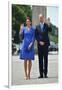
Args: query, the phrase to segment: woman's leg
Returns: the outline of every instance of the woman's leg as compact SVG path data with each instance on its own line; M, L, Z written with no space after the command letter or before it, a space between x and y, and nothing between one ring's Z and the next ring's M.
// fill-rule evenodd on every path
M28 79L30 79L30 74L32 65L32 61L30 60L28 60L28 64L27 68L28 72L27 77L28 75Z
M27 60L24 60L24 67L25 75L25 79L27 79Z

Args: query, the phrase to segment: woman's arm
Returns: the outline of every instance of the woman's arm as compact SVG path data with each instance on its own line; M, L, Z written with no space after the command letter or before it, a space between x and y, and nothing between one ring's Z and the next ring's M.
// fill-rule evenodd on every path
M28 49L30 49L34 43L35 41L35 30L33 28L32 40L33 41L29 44Z
M24 37L24 25L22 24L21 23L20 28L19 37L21 41Z
M18 33L22 34L23 32L24 25L22 23L20 26L20 32Z

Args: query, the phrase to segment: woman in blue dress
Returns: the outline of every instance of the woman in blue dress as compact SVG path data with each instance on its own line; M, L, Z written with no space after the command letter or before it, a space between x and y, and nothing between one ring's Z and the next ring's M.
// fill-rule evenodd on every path
M24 65L25 77L26 81L28 79L30 79L30 75L32 64L32 60L34 60L34 47L35 35L35 31L33 27L31 25L31 21L29 17L27 17L26 21L26 25L28 26L21 28L21 33L23 37L23 42L22 43L20 55L20 59L24 60Z

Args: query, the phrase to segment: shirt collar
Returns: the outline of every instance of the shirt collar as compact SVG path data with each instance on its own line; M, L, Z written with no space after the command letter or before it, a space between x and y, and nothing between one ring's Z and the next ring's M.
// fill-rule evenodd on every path
M40 25L42 25L43 24L44 26L44 21L42 24L40 21Z

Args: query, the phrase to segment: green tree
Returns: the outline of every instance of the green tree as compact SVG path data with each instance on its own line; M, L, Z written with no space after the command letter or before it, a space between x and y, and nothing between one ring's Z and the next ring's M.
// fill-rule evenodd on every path
M56 43L58 43L58 27L57 27L51 23L51 26L52 30L49 34L50 41L52 41Z
M16 32L14 39L15 44L16 43L19 43L19 34L20 24L22 23L26 24L25 21L26 21L26 17L29 16L32 20L32 13L31 6L27 5L21 5L13 4L12 7L12 30Z

